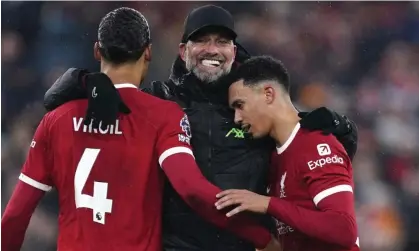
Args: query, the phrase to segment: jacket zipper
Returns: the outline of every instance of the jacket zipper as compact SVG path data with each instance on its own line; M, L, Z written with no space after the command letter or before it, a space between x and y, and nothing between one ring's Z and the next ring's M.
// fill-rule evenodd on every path
M208 161L208 172L209 174L212 170L211 171L212 148L212 120L211 122L213 115L212 105L213 104L209 103L210 109L209 108L210 113L208 125L209 125L208 136L209 134L209 144ZM211 177L210 175L209 177Z

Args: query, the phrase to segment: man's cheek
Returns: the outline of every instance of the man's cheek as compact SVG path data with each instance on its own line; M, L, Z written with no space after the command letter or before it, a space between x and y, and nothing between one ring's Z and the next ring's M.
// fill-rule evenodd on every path
M254 106L254 111L253 109L252 114L254 114L255 122L259 122L260 123L266 121L266 118L264 116L264 109L263 104L259 103L256 103Z

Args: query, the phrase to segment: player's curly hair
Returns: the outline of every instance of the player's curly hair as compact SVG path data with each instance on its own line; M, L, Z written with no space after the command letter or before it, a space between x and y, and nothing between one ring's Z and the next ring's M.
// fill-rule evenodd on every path
M238 68L235 73L234 81L243 80L243 85L255 85L262 81L270 80L275 81L282 85L287 92L290 93L290 77L287 70L284 65L281 61L269 56L254 56L247 60L241 65Z
M98 34L99 49L102 56L108 61L115 64L119 64L136 61L141 57L144 51L151 41L149 25L145 17L138 11L131 8L121 7L110 12L103 17L99 25Z

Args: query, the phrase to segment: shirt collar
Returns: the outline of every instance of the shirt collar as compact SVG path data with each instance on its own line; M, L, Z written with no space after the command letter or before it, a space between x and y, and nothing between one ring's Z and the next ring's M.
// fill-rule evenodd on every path
M122 83L120 84L116 84L114 85L116 89L127 88L133 88L138 89L137 86L133 85L135 84L127 83Z
M276 147L278 155L284 152L288 147L291 144L300 128L300 123L297 123L297 124L294 128L290 136L289 137L281 147Z

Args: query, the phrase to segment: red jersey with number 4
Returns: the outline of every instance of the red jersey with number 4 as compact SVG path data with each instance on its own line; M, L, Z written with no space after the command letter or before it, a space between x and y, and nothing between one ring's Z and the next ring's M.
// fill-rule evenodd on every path
M174 152L192 153L189 146L190 134L189 122L181 109L174 103L156 98L137 90L136 86L129 84L116 85L124 102L131 108L130 115L121 115L115 124L103 130L96 130L83 124L83 119L87 106L87 100L72 101L45 115L38 128L31 146L28 158L20 176L20 180L35 187L46 191L54 187L59 191L59 226L58 251L122 250L126 251L161 250L161 220L163 173L159 167L159 158L163 159Z
M352 251L359 250L359 239L356 239L356 228L354 208L352 168L350 160L344 148L333 135L324 136L320 131L310 131L300 128L300 124L297 124L288 140L273 155L270 195L280 204L291 204L296 207L291 211L293 217L276 218L277 228L277 236L285 251ZM319 221L314 214L310 214L311 219L307 219L307 215L312 211L322 212L322 216L329 214L337 219L341 216L346 218L341 222L350 222L353 232L353 245L347 243L345 248L335 243L341 239L339 235L344 236L348 234L345 230L338 227L340 223L336 222L330 222L327 218ZM271 202L268 211L273 216L275 203ZM304 221L299 222L300 217L305 217ZM344 207L343 200L347 200ZM332 237L332 232L337 238Z

